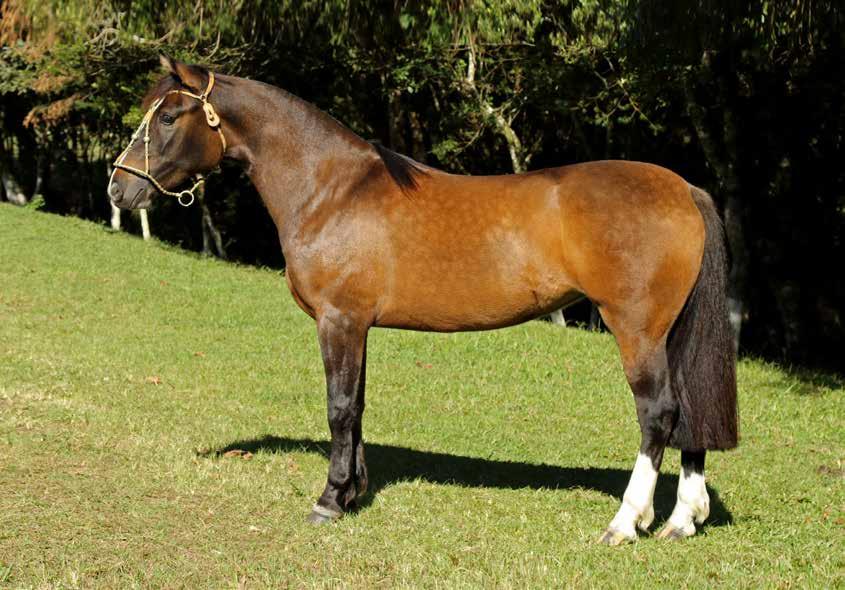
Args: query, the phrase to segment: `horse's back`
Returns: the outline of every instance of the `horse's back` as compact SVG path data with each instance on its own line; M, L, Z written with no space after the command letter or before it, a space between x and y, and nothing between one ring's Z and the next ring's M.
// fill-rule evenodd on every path
M547 169L520 175L472 177L433 173L421 180L418 190L403 196L399 204L392 206L386 220L390 273L390 296L383 300L379 324L422 329L449 330L494 328L515 323L547 313L582 293L601 302L624 298L625 290L637 288L637 274L646 282L668 258L671 265L682 259L684 267L694 266L703 242L703 228L684 179L661 167L633 162L603 161ZM677 277L685 290L691 271L680 270Z
M304 309L312 308L311 300L343 298L335 304L351 310L357 305L376 325L435 331L490 329L518 323L555 310L583 294L602 305L612 305L660 282L679 282L681 292L694 281L703 242L703 226L686 182L666 169L642 163L605 161L580 164L508 176L457 176L430 170L417 178L417 187L402 192L386 181L357 196L314 235L314 244L291 253L289 265L291 287ZM325 243L333 244L334 260L325 259Z

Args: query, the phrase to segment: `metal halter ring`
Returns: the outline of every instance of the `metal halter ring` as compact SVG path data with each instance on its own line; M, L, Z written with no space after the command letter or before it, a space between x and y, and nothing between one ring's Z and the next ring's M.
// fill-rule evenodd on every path
M192 205L195 201L195 197L192 190L182 190L177 197L178 203L184 207L188 207ZM186 194L189 198L190 196L190 200L186 201L182 201Z

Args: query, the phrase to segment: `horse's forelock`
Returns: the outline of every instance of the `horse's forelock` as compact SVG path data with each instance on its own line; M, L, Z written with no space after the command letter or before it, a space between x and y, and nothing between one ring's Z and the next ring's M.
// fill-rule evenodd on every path
M143 97L141 107L143 111L148 110L153 102L158 98L162 96L167 92L171 90L177 89L182 87L179 81L173 76L168 74L160 79L158 81Z

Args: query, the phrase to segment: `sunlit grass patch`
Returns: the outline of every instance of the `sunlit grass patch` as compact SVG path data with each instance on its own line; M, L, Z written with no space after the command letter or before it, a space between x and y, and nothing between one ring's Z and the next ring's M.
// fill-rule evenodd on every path
M713 517L698 537L674 545L643 536L635 545L610 550L593 542L616 511L640 439L633 406L611 336L557 328L538 322L496 332L444 335L375 330L370 337L365 438L373 491L358 512L324 529L306 526L304 519L324 484L327 466L325 390L313 322L295 307L278 272L224 264L125 236L82 221L0 206L0 557L0 585L15 587L224 587L333 586L367 587L762 586L836 587L843 584L845 524L843 383L833 376L788 371L760 361L744 360L739 367L742 446L735 452L707 456ZM656 527L672 509L679 460L670 450L658 486Z

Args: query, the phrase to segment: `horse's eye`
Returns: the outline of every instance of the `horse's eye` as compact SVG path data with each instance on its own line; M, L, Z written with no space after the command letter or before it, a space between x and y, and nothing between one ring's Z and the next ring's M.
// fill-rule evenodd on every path
M160 117L161 122L165 125L171 125L174 123L175 119L173 116L167 113L162 113Z

